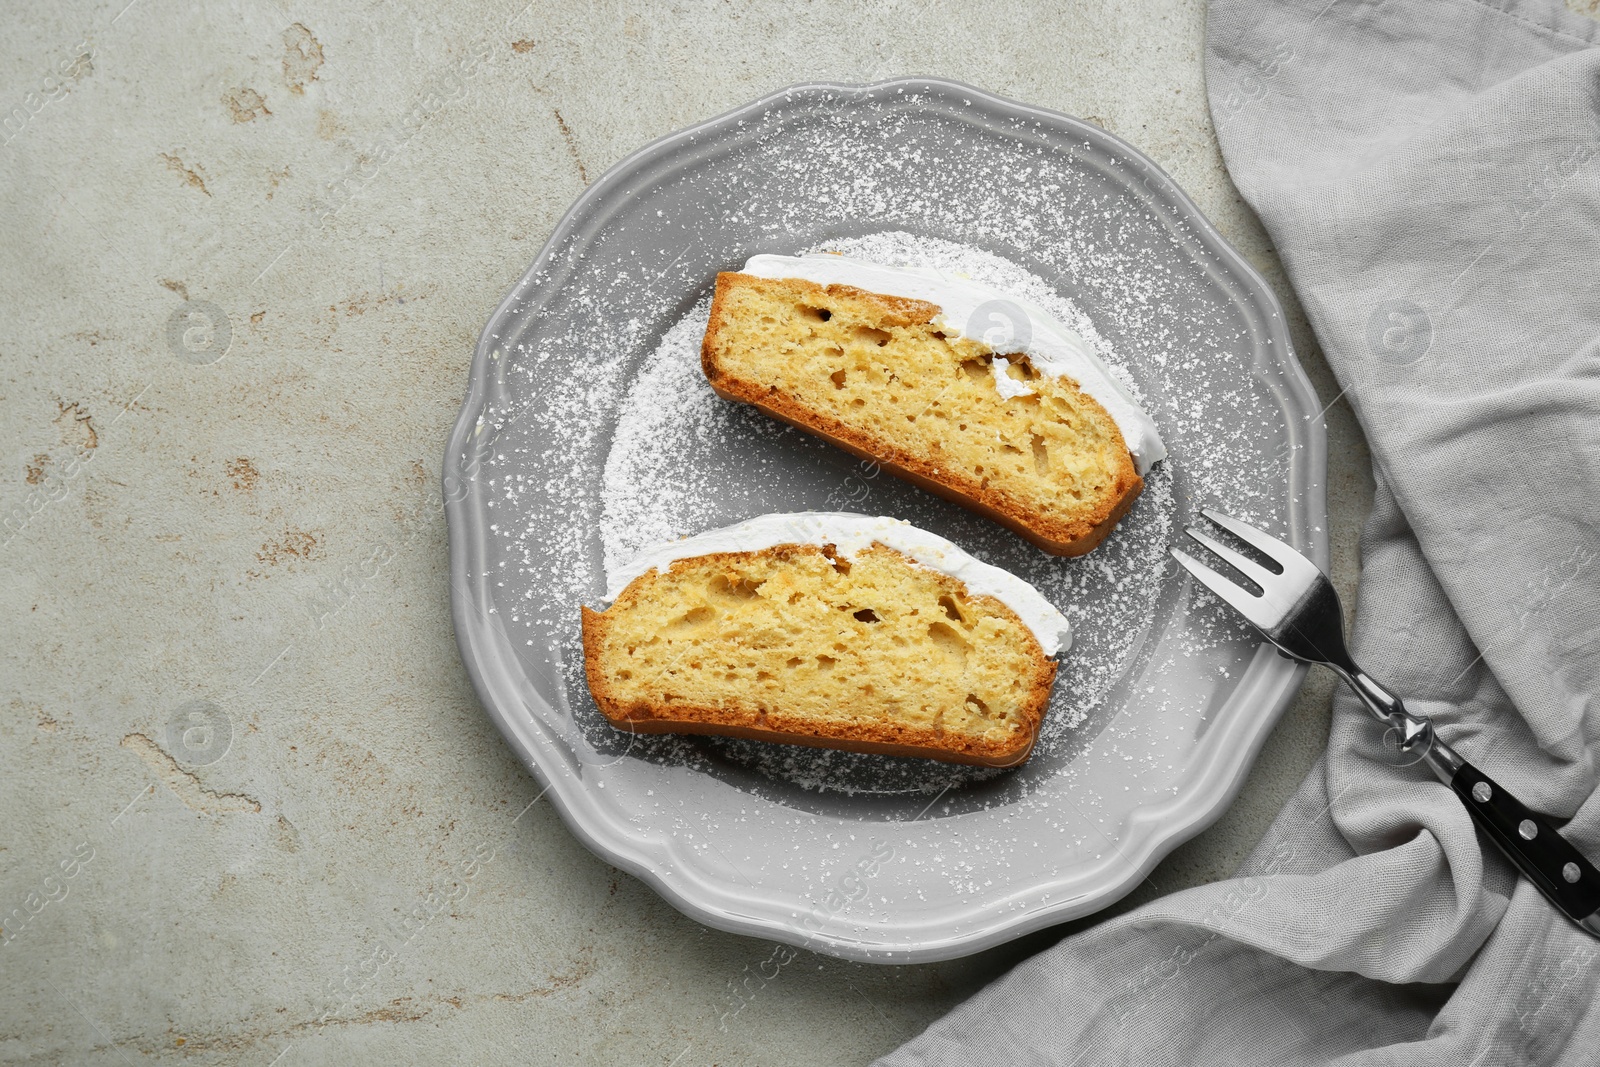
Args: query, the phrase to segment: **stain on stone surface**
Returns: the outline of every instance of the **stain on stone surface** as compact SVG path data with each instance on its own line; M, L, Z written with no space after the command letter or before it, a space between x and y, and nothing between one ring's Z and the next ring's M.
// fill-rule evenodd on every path
M496 994L491 998L497 1002L521 1003L532 998L546 998L558 992L577 987L596 973L597 968L590 948L586 946L579 949L577 958L572 961L570 969L566 973L552 974L546 977L546 984L513 994Z
M240 457L228 462L226 466L227 474L231 481L234 489L244 491L253 491L260 478L260 473L249 458Z
M161 279L160 284L165 288L174 293L186 302L190 300L189 293L185 283L171 279Z
M91 415L84 405L76 401L70 402L58 399L58 415L54 421L71 432L71 436L79 439L81 449L86 451L98 447L98 435Z
M94 72L92 47L87 40L82 40L77 47L77 53L58 67L62 74L63 78L75 83L85 78Z
M204 180L203 173L196 167L190 167L184 164L180 157L175 154L159 153L160 158L166 162L168 169L180 174L188 185L198 189L208 197L212 195L207 188Z
M559 128L571 156L578 170L581 179L586 186L589 180L587 177L586 168L579 152L572 132L559 109L552 109Z
M512 42L511 47L514 53L519 54L525 54L534 50L537 46L537 42L531 39L522 39Z
M317 536L305 531L289 529L277 540L264 543L256 556L259 561L274 566L293 560L307 560L315 557L319 551L319 540Z
M304 24L296 22L284 31L282 39L284 44L283 73L285 84L292 93L303 94L308 83L318 80L318 71L324 63L323 47L316 37Z
M404 996L390 998L386 1005L347 1015L342 1009L326 1013L320 1017L297 1020L279 1018L272 1022L208 1034L189 1031L182 1040L185 1054L227 1053L231 1062L253 1056L263 1044L280 1045L304 1035L326 1035L333 1027L359 1029L377 1024L389 1026L422 1022L445 1008L461 1012L486 1003L520 1003L536 997L546 997L556 990L550 988L536 988L522 993ZM272 1009L273 1015L281 1017L289 1014L290 1008L277 1006Z
M222 95L222 102L229 112L234 123L239 124L251 122L258 118L265 118L272 114L260 93L251 87L238 87L230 89Z
M328 309L331 318L336 321L341 315L346 318L363 315L387 304L403 305L410 301L426 298L438 290L438 286L433 283L426 284L415 290L409 290L405 282L398 282L376 293L368 291L346 298L343 304L329 304Z
M267 174L269 184L266 199L271 202L279 185L290 176L290 169L287 165L280 170L268 169Z
M326 109L320 109L318 115L316 134L321 140L333 141L345 132L345 128L334 113Z
M300 836L297 830L289 820L280 814L276 819L274 830L274 847L283 852L292 853L298 852L300 847Z
M46 470L50 462L50 456L44 452L34 455L32 462L25 464L25 482L29 485L39 485L44 479Z
M369 790L386 793L392 810L402 810L406 807L400 793L411 793L411 787L403 782L398 790L386 788L389 782L389 768L371 749L334 737L324 745L317 757L317 767L330 769L333 787L352 796L364 795ZM413 808L407 813L420 817L421 812Z

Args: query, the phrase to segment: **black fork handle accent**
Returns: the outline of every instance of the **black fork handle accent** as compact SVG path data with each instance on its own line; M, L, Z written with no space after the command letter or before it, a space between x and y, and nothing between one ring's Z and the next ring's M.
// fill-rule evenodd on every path
M1574 922L1590 933L1600 937L1600 872L1542 816L1534 812L1470 763L1462 761L1448 784L1467 808L1475 822L1529 881Z

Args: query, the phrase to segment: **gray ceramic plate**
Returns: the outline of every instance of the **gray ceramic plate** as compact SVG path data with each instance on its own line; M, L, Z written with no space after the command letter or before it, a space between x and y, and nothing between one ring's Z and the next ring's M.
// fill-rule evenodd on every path
M862 960L912 963L962 955L1106 906L1140 882L1166 852L1213 821L1235 795L1257 750L1303 678L1165 564L1164 548L1197 507L1210 502L1259 523L1324 561L1324 436L1314 395L1293 357L1281 313L1265 284L1149 159L1096 127L950 83L918 78L868 86L800 85L648 146L617 165L581 197L484 329L445 462L454 621L463 658L486 709L582 842L705 924ZM599 601L607 553L772 511L852 509L905 517L1034 582L1070 614L1078 642L1065 657L1046 731L1031 762L1009 773L724 740L616 735L600 718L582 681L577 607ZM868 243L888 232L921 247L974 249L1026 271L1087 316L1101 348L1140 388L1171 450L1130 517L1100 550L1076 561L1047 557L1003 531L745 409L718 402L692 372L692 334L715 275L755 253Z

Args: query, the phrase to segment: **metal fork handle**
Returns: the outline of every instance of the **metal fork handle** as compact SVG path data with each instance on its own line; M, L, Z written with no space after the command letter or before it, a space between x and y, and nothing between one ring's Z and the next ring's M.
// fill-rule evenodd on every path
M1577 925L1600 937L1600 873L1547 819L1533 811L1437 737L1430 719L1409 713L1400 698L1358 669L1348 670L1335 666L1335 671L1353 690L1370 713L1400 731L1400 751L1419 755L1463 803L1474 822L1527 879Z
M1429 718L1414 715L1405 708L1403 700L1352 663L1348 667L1328 661L1327 666L1334 670L1352 689L1365 707L1380 721L1399 731L1401 750L1410 753L1415 753L1425 760L1445 785L1449 783L1461 761L1454 752L1437 739Z

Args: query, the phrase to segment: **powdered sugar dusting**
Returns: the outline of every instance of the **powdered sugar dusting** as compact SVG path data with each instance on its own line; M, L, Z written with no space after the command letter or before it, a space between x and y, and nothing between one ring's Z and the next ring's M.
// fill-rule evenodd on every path
M700 223L659 211L657 243L635 237L628 266L606 277L584 272L580 250L558 250L534 285L564 284L560 316L513 318L520 332L502 338L480 431L462 462L482 493L493 550L495 622L549 666L524 663L546 699L567 717L579 749L707 769L743 767L772 782L813 790L879 793L939 791L1005 774L1022 788L1065 768L1135 695L1127 688L1136 673L1186 670L1180 660L1240 644L1240 626L1208 603L1171 605L1173 570L1165 554L1184 500L1220 501L1243 518L1277 525L1291 450L1263 456L1258 441L1281 438L1272 393L1247 377L1236 387L1205 365L1248 341L1230 312L1205 307L1195 295L1195 279L1140 251L1130 232L1135 219L1088 200L1067 211L1082 173L1042 155L1006 180L1007 216L956 217L969 184L894 207L948 232L966 228L985 244L1001 231L1023 260L1058 263L1052 281L1006 257L973 245L895 227L798 246L780 243L783 225L745 205L730 207L718 224L769 232L763 243L728 249L721 265L735 269L749 253L827 250L891 266L926 266L961 274L1036 303L1079 335L1158 424L1171 455L1152 470L1132 512L1099 549L1077 560L1048 556L1009 532L747 407L716 398L698 366L710 298L687 303L692 293L709 294L713 272L684 276L679 268L698 248ZM774 511L849 511L896 516L954 541L980 559L1011 571L1039 589L1071 621L1077 643L1065 654L1036 754L1021 771L1004 772L725 739L618 736L597 713L584 685L576 615L579 604L597 602L607 572L648 546ZM882 191L907 178L916 156L870 155L861 143L821 141L756 155L764 169L749 194L757 199L789 180L804 197L787 208L792 217L821 203L868 217L892 213ZM1182 656L1148 665L1158 623L1175 611L1187 618ZM1062 270L1091 292L1099 320L1061 290ZM1179 289L1197 310L1185 321L1168 306ZM1088 219L1098 230L1072 238Z
M705 380L698 361L710 304L703 300L670 329L627 392L604 469L602 535L608 572L652 546L717 527L732 508L769 508L773 489L791 479L793 465L809 463L815 451L832 449L745 407L719 399ZM874 472L871 492L850 503L852 510L893 515L934 530L954 522L969 538L1006 546L1004 563L976 550L978 557L1007 568L1040 590L1071 622L1081 644L1064 655L1051 707L1037 752L1045 753L1083 720L1125 670L1136 646L1130 639L1148 625L1172 532L1171 459L1153 469L1134 511L1091 556L1072 561L1051 556L944 501ZM1089 318L1043 280L994 254L933 238L890 232L828 243L823 249L890 266L932 267L971 278L1036 303L1079 334L1141 404L1143 394ZM784 775L823 784L801 767L823 757L801 749L786 753ZM742 475L731 473L723 459L734 459Z

